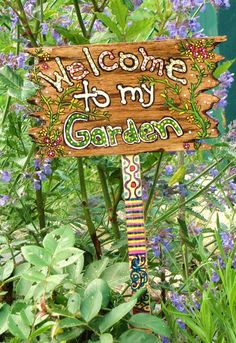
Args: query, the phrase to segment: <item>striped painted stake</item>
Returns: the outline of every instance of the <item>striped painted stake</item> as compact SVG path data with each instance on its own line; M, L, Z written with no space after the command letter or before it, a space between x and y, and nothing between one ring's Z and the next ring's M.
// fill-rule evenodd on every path
M147 290L148 284L147 261L147 254L146 237L144 223L144 205L142 195L142 185L140 169L140 160L138 155L126 155L122 157L122 166L124 189L124 193L126 212L127 231L128 239L128 248L129 264L131 284L132 291L133 293L142 288L146 288ZM140 299L133 311L135 313L146 312L150 312L150 301L148 291Z

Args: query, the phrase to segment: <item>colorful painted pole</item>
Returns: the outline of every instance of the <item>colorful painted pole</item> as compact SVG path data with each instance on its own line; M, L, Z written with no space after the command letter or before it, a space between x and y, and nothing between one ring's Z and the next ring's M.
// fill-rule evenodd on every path
M126 155L122 157L122 166L124 189L124 195L126 211L127 230L128 240L128 250L130 274L132 292L135 292L140 289L148 287L147 254L146 238L144 222L144 207L142 195L142 185L140 169L140 160L138 155ZM140 298L133 311L134 313L145 312L150 312L150 301L148 291Z

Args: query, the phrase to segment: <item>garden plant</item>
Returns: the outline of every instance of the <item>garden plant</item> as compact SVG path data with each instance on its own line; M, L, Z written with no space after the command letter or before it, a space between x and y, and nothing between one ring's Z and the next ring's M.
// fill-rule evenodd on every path
M63 343L67 342L96 343L154 343L163 342L236 343L236 337L236 166L236 119L227 125L227 94L235 78L230 69L235 60L221 60L213 75L220 83L211 92L220 99L208 114L219 121L220 137L209 140L213 148L205 151L200 149L178 152L156 152L140 154L146 231L147 235L150 313L132 313L133 308L145 291L141 289L132 295L130 287L125 210L120 156L65 158L35 158L37 148L28 133L30 128L41 125L41 120L37 118L33 101L37 87L32 81L35 60L24 50L31 47L39 49L44 46L54 46L125 42L156 41L174 38L206 37L199 20L207 8L230 11L230 0L4 0L0 0L0 247L0 342Z

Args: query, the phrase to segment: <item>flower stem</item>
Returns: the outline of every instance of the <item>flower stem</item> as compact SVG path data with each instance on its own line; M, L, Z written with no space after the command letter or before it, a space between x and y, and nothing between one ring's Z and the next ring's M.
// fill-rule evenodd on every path
M76 12L77 18L79 22L80 27L82 31L84 37L87 38L87 31L85 26L83 20L80 9L79 5L78 0L73 0L74 7Z
M88 204L88 200L86 187L85 180L83 164L83 160L82 158L78 158L77 160L78 164L79 177L81 196L82 205L83 209L85 218L90 236L94 246L96 253L97 259L101 259L101 255L102 255L101 249L100 242L97 236L96 230L93 222L91 216L90 210Z
M153 184L150 190L147 201L145 206L144 213L145 218L146 218L149 210L150 205L153 199L154 194L156 185L158 179L160 168L161 163L163 155L163 153L162 151L159 155L159 159L158 160L154 177Z
M120 239L120 235L119 228L118 224L117 219L116 209L114 209L115 205L114 207L115 204L112 204L111 198L109 193L108 186L106 180L106 176L104 170L101 165L98 165L97 168L102 189L104 199L106 208L108 214L108 218L111 224L115 239Z

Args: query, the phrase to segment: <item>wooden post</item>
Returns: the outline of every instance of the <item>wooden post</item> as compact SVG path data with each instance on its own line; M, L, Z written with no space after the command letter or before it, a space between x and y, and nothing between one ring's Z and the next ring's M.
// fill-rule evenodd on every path
M122 168L124 188L124 195L126 211L127 230L128 240L128 250L131 286L132 292L135 292L140 289L149 287L148 286L147 257L147 250L146 237L144 223L144 207L142 195L142 183L140 169L140 160L138 155L126 155L122 157ZM134 309L134 313L145 312L150 312L150 301L148 291L141 298Z

